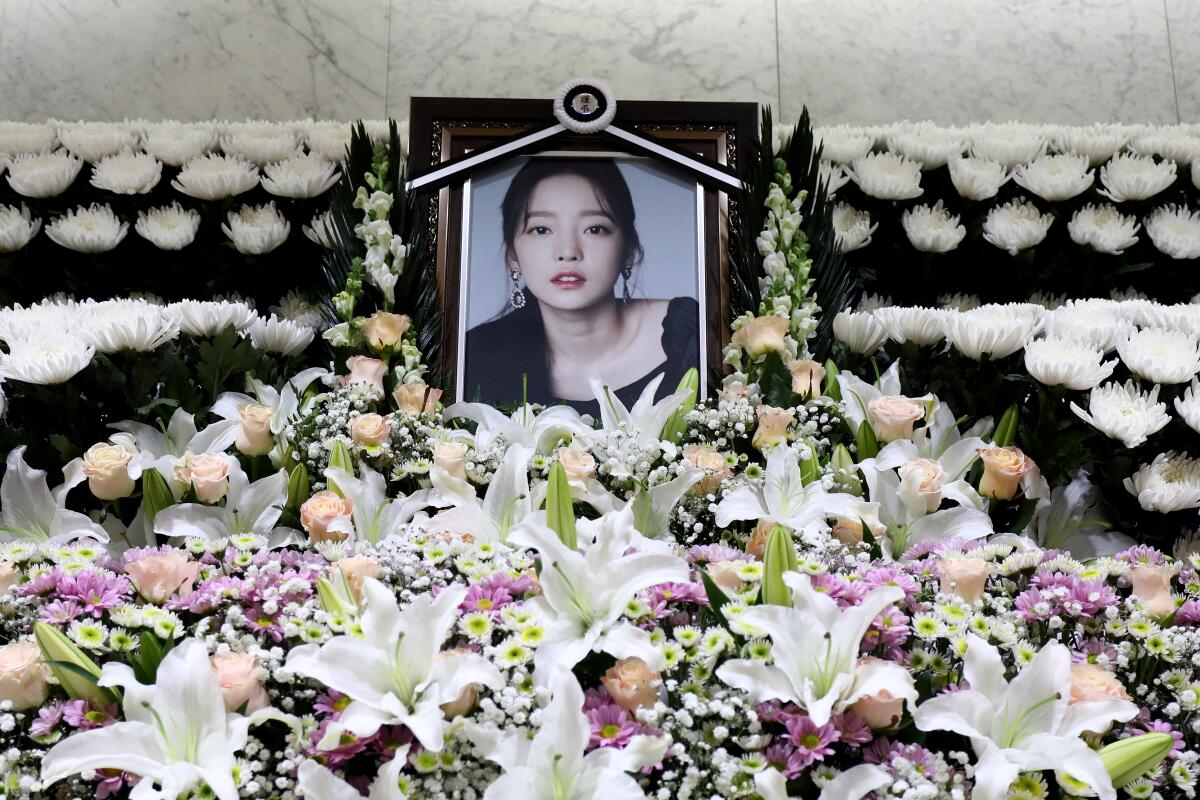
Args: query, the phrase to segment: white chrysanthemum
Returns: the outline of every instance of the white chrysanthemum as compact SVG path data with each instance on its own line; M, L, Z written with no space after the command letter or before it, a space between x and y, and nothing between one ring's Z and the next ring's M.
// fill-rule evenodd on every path
M851 310L858 313L869 312L874 312L883 308L887 308L892 306L892 301L890 297L880 294L874 295L866 291L857 304Z
M1179 330L1155 328L1148 328L1132 333L1117 346L1118 353L1127 368L1136 375L1154 383L1175 384L1189 382L1200 370L1200 344L1195 337Z
M1111 375L1119 360L1104 361L1105 352L1089 343L1055 338L1028 341L1025 345L1024 360L1026 369L1033 378L1046 386L1059 386L1078 391L1094 388Z
M265 175L261 180L263 187L270 193L277 196L292 198L311 198L323 194L335 184L340 176L337 166L319 155L310 154L295 156L277 163L270 164L264 168Z
M1105 162L1125 146L1127 142L1127 134L1119 126L1105 125L1093 125L1084 127L1065 126L1057 131L1054 140L1056 149L1063 153L1072 153L1085 156L1089 159L1089 167L1095 167Z
M1138 154L1151 155L1166 159L1182 165L1192 164L1200 158L1200 139L1176 127L1160 127L1136 137L1130 144L1131 149Z
M1139 320L1142 327L1175 329L1186 333L1195 338L1200 338L1200 306L1190 303L1183 303L1168 305L1156 303L1148 303L1141 306L1138 313Z
M952 181L956 189L963 198L978 201L994 197L1002 185L1008 181L1010 176L1002 164L998 162L968 157L957 157L949 160L948 164Z
M864 355L875 353L887 338L887 333L872 312L855 312L841 311L834 317L833 331L836 338L845 344L853 352Z
M315 215L309 224L301 227L304 235L311 241L326 248L334 248L336 241L331 212L327 210Z
M305 138L309 150L333 162L338 163L345 161L347 148L352 138L352 129L350 125L344 122L328 121L313 123L306 133Z
M325 323L324 317L320 306L310 302L295 290L290 290L280 301L279 305L270 307L269 310L272 314L318 331L324 327Z
M167 306L167 313L175 316L179 321L181 332L196 337L211 337L230 327L240 331L247 329L258 317L253 308L243 302L184 300Z
M1158 304L1152 301L1144 294L1132 288L1122 291L1114 289L1110 294L1113 300L1117 301L1117 310L1125 320L1140 327L1152 327L1151 318L1157 315L1156 309Z
M40 229L42 224L40 219L33 219L28 208L22 204L19 208L12 206L0 205L0 253L13 253L27 245Z
M255 187L259 181L259 171L250 163L240 157L210 154L190 160L172 182L172 186L183 194L203 200L216 200L238 195Z
M248 333L255 348L264 352L279 354L290 357L300 354L316 336L312 327L272 315L268 318L259 318L250 326Z
M1028 302L1038 305L1048 310L1056 309L1064 305L1067 301L1067 296L1064 294L1056 294L1048 291L1040 290L1033 293L1029 298Z
M1014 256L1024 250L1037 245L1043 241L1054 220L1054 215L1041 213L1035 205L1026 201L1023 196L990 209L982 228L984 239L990 243Z
M150 126L143 139L143 149L164 163L177 167L210 151L215 147L217 140L216 129L210 124L191 124L174 121L167 121Z
M846 253L862 248L869 244L873 233L879 225L872 225L869 212L856 210L846 203L841 202L834 206L832 218L836 241L840 251Z
M1124 479L1124 485L1127 491L1137 497L1140 506L1147 511L1166 513L1200 507L1200 461L1174 452L1158 454L1150 464L1144 464L1132 477Z
M80 337L44 329L28 338L9 341L10 353L0 355L0 375L8 380L40 385L60 384L70 379L90 364L95 350Z
M8 163L8 181L13 190L26 197L35 198L45 198L59 195L71 186L81 169L83 162L64 151L60 150L50 153L26 154L18 155Z
M0 121L0 155L11 157L21 154L50 152L55 146L57 141L57 131L54 126L47 124L30 123L10 121Z
M1041 155L1045 150L1047 142L1043 132L1030 126L1010 123L1001 125L985 125L973 129L968 132L971 141L970 152L975 157L997 162L1011 170L1019 164L1031 161Z
M111 353L122 351L151 351L179 336L179 319L174 315L168 314L162 307L141 301L125 300L111 300L84 306L85 337L95 348L96 352Z
M59 126L58 139L63 146L74 155L88 162L97 162L124 149L133 149L137 147L139 138L138 133L129 126L117 123L85 122L77 122Z
M135 227L136 232L159 248L165 250L179 250L191 244L197 233L201 220L199 213L193 210L183 208L177 201L168 206L159 207L140 212Z
M1012 174L1014 182L1034 194L1049 202L1060 202L1077 196L1090 188L1095 176L1090 172L1088 157L1081 155L1058 154L1060 155L1043 155L1026 164L1017 166Z
M1183 206L1172 204L1158 208L1145 219L1146 232L1158 250L1175 259L1192 259L1200 257L1200 212L1192 211Z
M1068 224L1068 232L1073 242L1080 245L1087 246L1098 252L1109 254L1120 254L1138 241L1137 233L1140 227L1134 216L1121 214L1115 206L1110 204L1097 205L1089 204L1075 212Z
M1092 388L1089 397L1088 412L1072 401L1070 408L1079 418L1110 438L1120 440L1126 448L1133 448L1142 444L1152 435L1167 425L1171 418L1166 409L1166 404L1158 402L1160 387L1156 385L1146 394L1141 393L1135 381L1130 380L1124 384L1112 383Z
M944 336L944 322L947 313L945 309L914 307L886 307L875 311L875 316L892 340L901 344L911 342L918 346L928 346L938 343Z
M233 243L238 251L245 254L260 255L274 250L286 241L290 231L290 222L275 208L274 201L260 206L243 206L235 211L230 211L227 217L227 224L222 224L222 230Z
M1069 301L1062 307L1045 314L1042 319L1044 333L1049 337L1071 339L1088 343L1108 352L1116 348L1119 343L1127 338L1130 331L1130 323L1121 316L1119 305L1114 301L1099 299Z
M1037 330L1044 310L1034 304L988 304L972 310L948 314L944 321L946 338L962 354L977 361L987 358L993 360L1006 357L1020 350L1024 344Z
M128 231L129 225L118 218L109 205L96 203L88 207L79 207L69 211L66 215L55 218L46 227L46 235L53 241L64 248L83 253L97 253L111 251L123 240Z
M224 152L231 155L239 156L260 167L287 159L300 152L300 143L296 134L292 131L280 128L272 131L243 130L221 136L221 145Z
M368 136L373 143L386 143L390 135L390 120L380 119L378 120L363 120L362 124ZM403 149L407 152L408 130L409 124L407 118L397 124L397 130Z
M849 171L850 176L864 193L872 197L888 200L901 200L917 197L922 193L921 182L921 164L893 153L873 153L855 160Z
M968 311L981 307L982 301L978 296L969 294L959 293L951 293L938 295L937 302L944 310L951 311ZM945 318L943 318L943 328L945 324Z
M815 131L814 149L818 146L822 148L822 158L843 165L848 165L870 153L874 145L874 137L866 133L861 127L834 126L833 127L819 128Z
M945 166L950 159L958 156L966 149L966 143L959 131L929 126L918 126L917 128L892 134L887 137L888 148L911 160L921 163L924 170L930 170Z
M64 298L48 298L27 307L17 305L0 309L0 339L9 342L20 339L28 339L35 338L48 330L64 334L73 333L80 328L82 315L80 304L73 300Z
M821 160L819 170L818 181L827 183L827 192L830 197L834 196L836 192L849 183L850 179L841 165L835 164L826 160Z
M1168 188L1176 180L1176 164L1172 161L1156 162L1151 156L1140 156L1128 153L1123 153L1115 156L1100 168L1101 182L1104 188L1099 190L1100 194L1116 202L1145 200Z
M1200 380L1194 379L1183 395L1174 399L1174 405L1176 410L1187 425L1200 434Z
M939 200L932 208L925 205L913 207L903 212L901 222L910 242L919 252L944 253L954 249L965 238L966 232L957 215L952 215L943 208L943 202Z
M156 186L161 179L162 164L148 153L134 153L128 149L120 153L105 157L95 164L92 169L91 185L97 188L120 194L145 194Z

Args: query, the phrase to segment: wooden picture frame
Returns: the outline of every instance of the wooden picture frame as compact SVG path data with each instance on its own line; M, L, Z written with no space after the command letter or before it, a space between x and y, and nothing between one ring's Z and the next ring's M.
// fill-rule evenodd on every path
M416 97L412 99L410 117L409 175L417 178L466 155L518 139L555 122L551 100L456 99ZM714 103L632 101L619 103L613 125L643 135L672 150L714 164L745 181L758 135L758 106L753 103ZM426 240L436 261L442 345L434 369L444 387L454 391L459 352L461 271L463 248L464 174L460 179L417 195L425 224ZM704 279L700 289L704 297L702 387L718 386L724 371L721 352L728 341L731 318L730 291L729 232L739 213L737 194L711 184L703 187ZM551 147L526 148L525 153L543 150L622 151L645 156L635 146L607 135L568 133L558 136Z

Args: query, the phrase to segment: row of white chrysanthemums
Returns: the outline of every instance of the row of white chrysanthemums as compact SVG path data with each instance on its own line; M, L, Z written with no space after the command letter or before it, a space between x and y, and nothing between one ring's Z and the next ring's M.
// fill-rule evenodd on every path
M96 353L150 352L183 335L207 339L232 326L258 350L284 356L296 356L307 347L323 324L320 309L291 292L265 316L260 316L249 302L237 298L211 301L188 300L167 304L153 297L101 301L52 298L26 307L16 306L0 309L0 339L8 352L0 351L0 380L46 385L64 383L88 366Z
M181 194L202 201L225 200L261 185L268 193L287 199L315 198L329 190L339 178L339 166L352 131L345 122L227 122L195 123L134 121L121 123L28 123L0 122L0 171L16 194L38 199L58 196L75 183L86 161L90 164L90 185L120 195L146 194L160 183L164 164L182 168L170 185ZM60 246L83 253L105 252L118 246L130 228L106 203L76 208L45 224L45 234ZM239 252L256 255L272 251L286 240L291 228L287 220L272 202L231 210L222 229ZM178 250L192 243L201 223L198 212L173 203L139 212L134 228L138 234L163 250ZM0 253L13 253L28 244L43 226L24 203L19 206L0 205ZM366 127L373 138L387 135L387 122L371 122ZM309 238L320 242L320 218L304 229Z
M924 308L891 306L877 298L869 298L854 311L839 313L834 321L835 336L856 354L873 354L888 340L930 348L945 343L975 361L1004 358L1024 349L1024 364L1030 376L1044 385L1091 392L1087 411L1072 402L1074 412L1098 430L1132 448L1169 424L1166 404L1157 401L1161 385L1192 384L1174 401L1177 412L1192 429L1200 433L1200 310L1200 304L1165 305L1142 299L1122 300L1096 299L1072 300L1052 309L1036 303L992 304L963 308L960 298L946 298L959 307ZM1138 379L1154 385L1145 391L1136 380L1106 382L1120 361Z
M1105 254L1119 254L1136 243L1142 227L1158 250L1175 259L1200 258L1200 213L1177 204L1165 204L1139 220L1135 215L1122 212L1121 204L1150 200L1176 183L1179 171L1190 168L1190 181L1200 188L1200 126L1096 125L1083 127L1034 125L1021 123L993 124L959 128L904 122L886 126L866 127L835 126L816 131L823 147L823 169L834 192L852 181L869 197L900 202L922 196L922 172L947 166L957 193L971 201L989 200L1010 180L1030 194L1050 203L1067 201L1095 188L1109 203L1088 203L1067 221L1068 234L1075 243ZM1042 242L1055 220L1055 214L1042 212L1023 196L991 208L982 226L984 240L1014 255ZM938 201L904 210L901 222L911 243L918 251L938 253L953 250L966 238L966 227ZM867 246L876 228L868 214L843 202L836 206L834 221L841 249L846 253Z

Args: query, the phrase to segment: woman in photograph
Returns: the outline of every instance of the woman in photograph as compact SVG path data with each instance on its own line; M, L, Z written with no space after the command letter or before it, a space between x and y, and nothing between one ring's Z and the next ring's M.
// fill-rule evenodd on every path
M513 178L500 205L504 256L512 292L499 317L467 331L465 400L483 399L499 404L520 403L523 395L522 376L527 376L526 396L531 403L567 403L583 413L600 414L589 380L594 377L610 387L629 406L656 375L665 374L656 394L659 398L673 392L687 368L700 366L697 300L687 296L670 299L634 299L631 286L639 272L655 266L642 264L643 252L635 223L635 210L629 187L613 160L531 159Z

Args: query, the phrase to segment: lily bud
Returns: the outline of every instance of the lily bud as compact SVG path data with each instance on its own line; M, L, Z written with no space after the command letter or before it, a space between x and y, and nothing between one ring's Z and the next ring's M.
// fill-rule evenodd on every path
M1167 757L1173 746L1173 737L1166 733L1149 733L1117 741L1108 745L1098 752L1115 788L1121 788L1153 770Z
M329 459L329 468L338 468L344 470L352 475L356 473L353 457L343 441L338 440L335 444L331 451ZM328 488L341 496L345 496L332 480L327 480Z
M825 364L825 374L823 394L835 401L839 401L842 399L838 377L840 373L839 369L832 359L828 359Z
M994 443L998 447L1006 447L1010 446L1014 443L1018 419L1018 406L1014 403L1005 411L996 427L993 438Z
M319 603L326 613L342 613L351 614L357 611L358 606L350 590L349 585L340 569L330 570L330 575L334 576L333 580L327 577L319 578L317 586Z
M821 474L821 468L815 444L811 439L805 438L802 441L808 451L808 455L799 460L800 473L803 485L807 485L820 478Z
M843 490L856 496L862 496L862 483L856 468L856 463L845 445L840 444L835 447L831 460L831 465L834 471L834 479Z
M681 440L686 428L685 416L695 408L698 394L699 382L697 369L693 367L688 370L681 379L676 389L677 393L685 390L690 391L689 397L674 411L665 424L660 439L677 443Z
M550 469L547 482L547 492L545 506L548 526L554 530L565 545L573 551L577 546L577 539L573 504L567 475L565 469L560 461L555 461Z
M152 524L157 513L174 504L175 499L167 483L158 470L153 468L148 468L142 472L142 508L148 523Z
M300 507L310 496L310 482L307 470L304 464L297 464L289 476L287 500L285 507L298 514Z
M99 686L97 682L101 673L100 667L85 654L59 630L51 625L40 621L34 623L33 629L35 640L54 676L65 692L74 699L85 699L96 708L105 708L114 701L114 695L108 690Z
M772 531L765 550L762 586L762 600L763 604L792 606L791 592L783 580L784 573L798 569L798 563L793 542L787 527L777 524Z
M864 421L859 427L856 436L857 453L860 459L874 458L878 454L879 448L877 439L874 431L869 421Z

